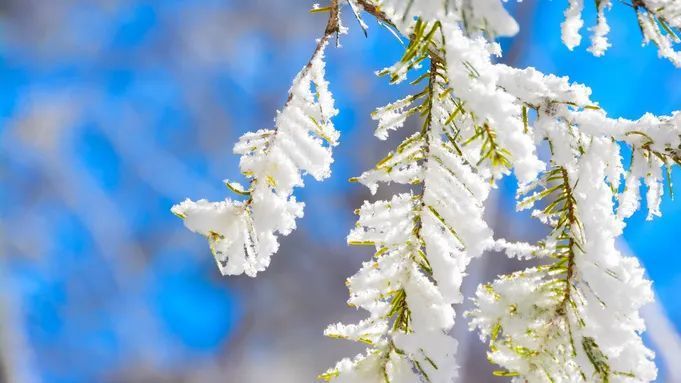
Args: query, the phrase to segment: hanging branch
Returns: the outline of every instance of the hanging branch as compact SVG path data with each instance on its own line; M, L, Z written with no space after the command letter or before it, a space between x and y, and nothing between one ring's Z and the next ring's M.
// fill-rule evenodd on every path
M324 51L330 38L341 33L338 0L333 0L327 9L329 16L323 35L319 40L309 61L295 78L283 110L277 114L274 129L245 133L234 147L235 152L241 155L241 171L249 180L248 188L234 181L225 181L226 186L238 197L246 199L227 199L221 202L195 201L187 200L173 207L172 212L184 220L186 227L207 237L212 252L223 274L246 274L253 277L269 265L271 255L278 249L277 235L288 235L295 227L295 219L302 216L304 205L296 201L292 193L294 187L303 186L301 175L309 172L317 181L329 177L331 160L331 147L337 145L339 136L330 119L337 114L327 82L324 78Z

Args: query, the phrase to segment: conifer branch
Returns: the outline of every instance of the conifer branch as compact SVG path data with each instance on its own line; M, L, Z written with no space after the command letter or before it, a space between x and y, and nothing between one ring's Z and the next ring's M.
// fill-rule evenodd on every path
M297 202L292 193L292 188L303 185L301 174L309 173L319 180L328 177L331 160L331 148L338 143L338 132L334 129L331 118L337 114L324 74L324 50L330 38L341 33L339 0L332 0L324 33L318 41L311 57L295 78L284 107L277 115L274 129L245 133L235 147L235 152L242 155L240 165L242 173L250 181L247 188L235 181L225 181L226 187L235 194L236 199L227 199L221 202L195 201L187 200L173 207L172 212L183 220L189 229L205 236L222 274L246 274L253 277L269 265L271 255L278 249L277 235L288 235L295 227L295 219L302 216L303 205ZM271 214L276 216L275 220L264 219Z
M348 245L374 246L374 257L347 281L350 292L349 306L365 309L369 316L357 324L329 326L324 334L367 344L367 353L340 362L318 378L342 383L412 381L450 383L456 372L455 341L448 333L454 322L454 305L462 301L460 287L469 261L492 247L524 261L532 260L541 264L499 278L478 288L470 323L489 343L489 360L502 368L493 375L512 378L515 383L653 381L656 374L652 356L640 338L644 327L638 310L653 297L638 261L621 255L614 245L628 218L640 208L640 185L645 182L649 218L660 215L665 169L669 188L671 168L681 163L681 113L658 117L647 114L634 121L610 118L590 97L589 88L530 68L518 69L495 63L493 56L502 54L493 36L516 33L518 26L498 2L419 2L411 0L346 0L366 34L360 9L408 41L400 61L378 73L396 84L415 74L417 92L376 110L371 116L379 123L374 135L383 140L414 116L421 118L420 128L359 177L352 178L376 192L380 184L397 183L409 185L411 192L395 195L388 201L365 202L357 212L359 221L348 237ZM302 186L302 175L309 173L319 180L328 176L332 149L339 137L330 120L336 113L324 76L323 51L331 38L345 32L340 22L340 0L332 0L329 6L313 9L315 13L329 12L328 22L313 54L294 81L284 108L277 116L274 129L244 134L234 150L241 155L241 171L250 181L247 188L234 181L225 184L239 199L215 203L188 200L172 209L190 229L205 235L223 273L252 275L264 269L278 246L277 235L285 235L295 228L295 218L302 216L302 205L292 196L292 188ZM484 203L492 187L512 170L519 181L518 210L535 208L532 215L550 228L547 238L532 245L493 238L484 218ZM674 28L681 26L681 11L668 0L637 0L633 3L645 38L658 44L661 56L676 60ZM570 0L562 35L569 48L579 43L583 0ZM608 46L606 13L610 0L596 1L598 15L590 50L600 56ZM537 154L541 142L548 142L551 152L546 163ZM620 144L631 146L631 164L622 162Z

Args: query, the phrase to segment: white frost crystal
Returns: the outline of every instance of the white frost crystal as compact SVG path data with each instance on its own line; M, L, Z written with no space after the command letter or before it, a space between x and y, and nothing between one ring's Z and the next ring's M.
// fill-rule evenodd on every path
M221 272L225 275L246 274L253 277L269 265L271 255L279 249L277 235L288 235L296 226L295 219L303 216L303 206L292 194L294 187L303 186L302 175L309 174L319 181L330 176L330 166L333 161L331 147L338 144L339 133L334 129L331 118L337 114L327 82L324 78L324 42L293 82L286 107L276 115L274 130L261 130L244 134L235 146L234 152L241 155L240 171L252 181L248 190L234 183L227 183L228 187L238 194L243 194L247 199L243 201L228 199L221 202L195 201L187 200L173 207L172 211L183 219L187 228L207 237Z

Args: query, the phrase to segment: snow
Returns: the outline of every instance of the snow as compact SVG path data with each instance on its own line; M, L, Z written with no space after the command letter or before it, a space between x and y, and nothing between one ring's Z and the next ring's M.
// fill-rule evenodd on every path
M327 336L367 343L365 353L341 360L321 377L341 382L415 382L450 383L457 377L456 340L449 333L455 322L455 307L464 300L460 290L469 262L491 248L533 265L478 287L468 325L490 343L489 360L505 369L500 373L516 382L652 382L657 374L652 355L640 339L645 326L638 311L652 299L651 284L637 260L621 254L615 245L629 217L641 207L641 185L645 185L649 220L661 215L660 203L664 193L664 169L681 159L681 112L665 116L642 115L637 121L610 117L592 99L589 87L531 68L515 68L495 62L501 51L493 36L515 34L519 28L499 0L452 0L446 9L440 0L385 0L375 2L404 37L420 31L436 31L423 52L433 56L424 90L377 109L372 115L377 124L374 136L385 141L394 130L403 129L408 118L419 116L424 124L372 168L355 179L373 192L391 183L407 185L410 191L361 205L357 223L348 236L348 244L373 247L376 254L346 281L350 292L349 305L367 312L365 319L353 324L334 323L325 330ZM235 146L242 173L251 180L248 187L226 180L228 187L245 198L216 202L187 200L172 208L190 230L206 236L222 273L255 275L266 268L278 247L278 237L292 232L305 207L293 197L294 188L302 186L306 173L320 181L330 176L331 151L340 138L330 119L338 113L324 76L324 40L314 56L293 81L287 105L277 115L274 128L244 134ZM516 243L494 236L484 217L486 200L497 181L513 172L519 182L517 210L533 209L532 215L551 229L549 235L535 243ZM672 27L681 27L681 6L675 0L643 0L637 11L645 42L654 41L661 55L681 67L681 53L673 51L677 38L660 30L660 19ZM564 45L572 49L581 43L583 0L569 0L562 28ZM606 13L613 5L611 0L599 1L597 24L591 28L591 52L600 57L609 46ZM414 68L413 56L385 69L394 83L405 80ZM543 162L537 154L542 143L549 142L551 156ZM620 146L629 146L633 161L625 167ZM358 10L366 3L354 0L349 3Z
M238 275L244 273L252 277L267 268L271 257L279 248L278 235L288 235L296 226L295 220L303 216L303 203L298 202L292 194L293 188L303 186L303 174L309 174L319 181L330 176L330 166L333 161L331 148L338 144L339 133L334 129L331 119L338 113L324 76L324 41L311 60L296 77L290 90L290 98L283 110L277 113L274 130L265 129L244 134L234 147L234 152L241 155L240 166L242 173L250 179L249 189L230 182L229 186L249 196L246 201L227 199L221 202L195 201L187 200L173 207L172 211L183 219L187 228L208 238L211 249L223 275Z

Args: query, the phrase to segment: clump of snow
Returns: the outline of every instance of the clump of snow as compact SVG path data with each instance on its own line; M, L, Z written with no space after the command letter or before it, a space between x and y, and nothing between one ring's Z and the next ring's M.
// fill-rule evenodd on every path
M296 77L290 91L290 98L283 110L277 113L274 130L261 130L244 134L234 148L234 152L241 155L240 169L251 181L248 189L228 182L229 188L248 197L245 201L229 199L221 202L195 201L187 200L173 207L172 211L183 219L187 228L207 237L221 272L225 275L246 274L253 277L269 265L271 256L279 247L277 235L288 235L296 226L295 219L302 217L304 204L297 201L293 195L293 188L303 186L302 174L309 174L319 181L330 176L330 166L333 161L331 148L338 143L339 134L335 129L330 119L339 112L334 108L334 102L325 79L324 49L327 42L323 42L311 60Z

